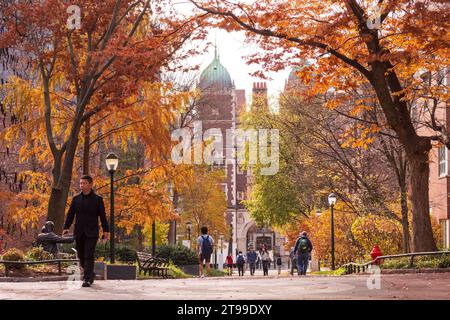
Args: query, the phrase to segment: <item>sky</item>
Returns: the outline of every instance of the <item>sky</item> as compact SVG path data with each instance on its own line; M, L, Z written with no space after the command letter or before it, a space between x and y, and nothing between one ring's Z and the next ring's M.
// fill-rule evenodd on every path
M253 82L266 82L268 87L269 103L276 108L278 95L283 89L291 69L289 69L275 73L267 73L272 80L264 80L250 76L249 74L257 70L258 66L250 66L246 64L243 57L255 52L259 49L257 45L246 42L244 32L229 32L219 29L212 29L208 35L207 41L212 44L217 43L221 63L227 69L235 83L237 89L245 89L247 97L247 103L250 103ZM212 61L214 57L214 45L211 45L208 50L204 55L193 58L188 63L194 65L200 65L200 72L204 70ZM175 0L172 5L182 14L190 14L194 8L190 2L185 0ZM245 2L253 2L256 0L242 0Z
M247 65L243 57L258 50L258 47L254 44L245 43L245 36L243 32L228 32L224 30L214 29L209 32L207 41L213 44L217 41L218 51L222 65L227 69L231 77L235 82L236 89L245 89L247 96L247 102L250 101L253 84L253 82L267 82L268 94L272 104L276 105L275 101L280 92L284 89L285 82L291 70L289 69L275 73L268 74L272 80L264 80L250 76L251 73L257 70L258 66L251 66ZM210 46L205 54L193 60L192 63L196 63L200 64L200 72L204 70L212 61L214 57L214 46Z

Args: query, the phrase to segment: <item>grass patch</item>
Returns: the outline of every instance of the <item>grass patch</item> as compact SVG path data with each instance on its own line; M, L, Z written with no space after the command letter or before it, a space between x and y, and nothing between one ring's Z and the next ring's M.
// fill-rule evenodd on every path
M341 276L346 274L346 272L345 268L341 268L335 270L331 270L317 271L309 273L309 274L313 275L317 275L334 276Z
M228 275L228 273L224 271L221 271L217 269L212 268L207 274L208 277L223 277Z

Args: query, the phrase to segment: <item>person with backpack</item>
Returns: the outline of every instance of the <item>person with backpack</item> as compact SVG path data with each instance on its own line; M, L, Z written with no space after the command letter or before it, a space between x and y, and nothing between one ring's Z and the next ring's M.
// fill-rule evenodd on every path
M268 276L268 270L271 260L270 255L265 245L263 247L260 253L262 264L263 270L263 274L264 276Z
M239 277L240 276L244 276L244 270L245 258L242 252L243 251L239 251L239 252L236 258L236 263L238 270Z
M227 267L228 275L231 276L232 276L233 268L233 258L230 253L226 258Z
M282 260L280 255L278 255L276 261L276 262L278 273L279 276L281 273L282 264Z
M294 256L296 253L297 257L298 271L298 275L306 275L308 264L310 254L313 248L311 241L308 239L307 234L304 230L301 234L301 236L297 239L296 244L294 250Z
M199 268L200 278L204 277L203 267L203 263L205 260L206 268L206 274L208 274L210 270L210 265L211 255L213 251L213 249L214 241L212 237L208 235L208 228L206 227L202 227L201 230L202 235L199 236L197 240L198 253L199 257Z
M249 266L250 271L250 275L253 276L255 272L255 269L258 256L256 252L253 248L250 248L248 253L247 256L247 262Z

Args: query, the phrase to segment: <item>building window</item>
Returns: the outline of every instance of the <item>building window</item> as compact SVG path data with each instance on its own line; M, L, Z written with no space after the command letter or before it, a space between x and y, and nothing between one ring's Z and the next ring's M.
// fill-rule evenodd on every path
M237 193L237 199L241 201L244 200L245 200L245 192L239 191Z
M228 197L228 193L227 190L228 192L228 187L226 183L222 184L221 184L223 192L224 192L225 196L226 199Z
M443 146L438 149L438 153L439 177L447 176L448 172L448 155L447 148L444 146Z

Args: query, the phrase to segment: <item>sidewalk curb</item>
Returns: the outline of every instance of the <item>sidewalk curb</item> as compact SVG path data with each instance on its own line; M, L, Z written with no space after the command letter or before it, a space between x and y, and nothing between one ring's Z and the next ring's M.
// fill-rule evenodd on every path
M49 276L45 277L33 277L35 278L29 277L0 277L0 283L3 282L40 282L61 281L67 281L68 277L69 276Z
M407 274L426 273L446 273L450 272L450 268L425 268L423 269L382 269L381 272L383 274Z

